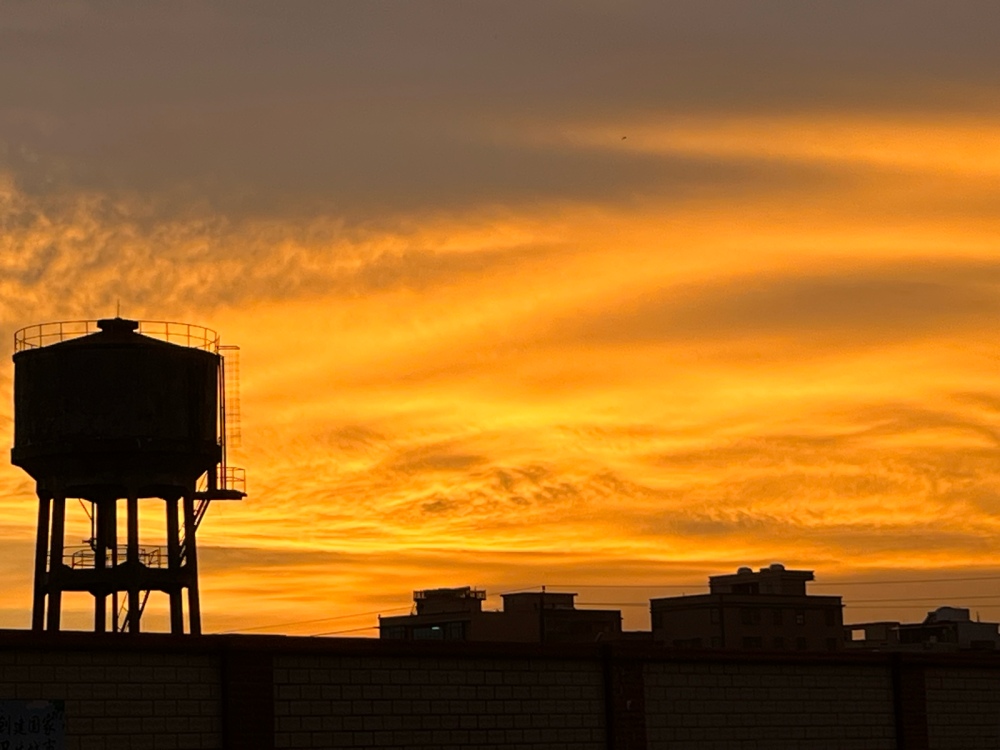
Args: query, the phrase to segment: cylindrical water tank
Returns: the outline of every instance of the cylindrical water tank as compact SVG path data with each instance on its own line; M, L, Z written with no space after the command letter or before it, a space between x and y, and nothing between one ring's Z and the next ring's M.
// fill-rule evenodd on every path
M52 344L23 349L14 355L15 371L14 394L15 417L12 461L40 481L66 476L76 483L105 482L109 476L126 473L140 481L163 482L165 477L190 482L219 462L221 451L218 438L219 355L212 351L171 343L137 333L138 322L117 318L98 321L99 332Z

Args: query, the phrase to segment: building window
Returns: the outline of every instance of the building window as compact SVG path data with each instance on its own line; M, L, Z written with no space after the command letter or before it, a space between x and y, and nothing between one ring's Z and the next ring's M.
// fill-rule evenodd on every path
M773 625L779 626L783 624L783 615L781 609L774 609L772 614L773 616Z
M796 650L803 651L807 650L807 641L805 637L800 637L796 639Z
M801 626L805 624L805 610L797 610L795 616L795 620L796 624Z
M828 608L825 612L826 620L826 624L828 627L832 627L836 626L836 612L833 608Z
M677 639L673 641L673 646L677 648L692 648L699 649L703 647L703 642L701 638L694 638L690 639Z
M711 648L721 648L721 638L717 636L713 636L711 639Z
M762 638L758 637L745 636L743 639L743 649L758 649L762 648Z
M396 640L406 640L406 630L404 626L389 626L381 629L381 636L383 639Z
M741 612L742 622L745 625L755 625L759 623L760 617L759 609L751 608L743 608Z
M784 637L774 637L774 650L785 650L785 641Z
M711 623L719 623L721 618L720 611L718 608L712 608L710 611L710 619Z
M426 626L414 627L412 631L414 640L444 640L444 631L441 625L435 625L431 626Z
M412 630L412 636L413 640L465 640L465 623L461 621L414 627Z

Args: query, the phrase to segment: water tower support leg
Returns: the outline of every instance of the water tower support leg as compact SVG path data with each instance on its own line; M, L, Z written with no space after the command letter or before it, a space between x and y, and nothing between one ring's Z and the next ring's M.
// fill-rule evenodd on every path
M102 571L106 569L107 547L107 510L109 502L115 502L106 498L93 501L94 512L96 516L95 531L95 571ZM94 632L105 632L106 624L107 592L102 590L94 593L95 602L94 619Z
M190 624L189 629L191 635L201 635L200 610L200 602L198 586L197 550L196 541L196 526L192 493L188 489L183 497L186 555L186 566L188 570L188 596Z
M113 570L118 567L117 505L117 498L110 498L107 504L107 512L106 541L109 547L110 553L110 565ZM118 632L119 627L118 622L118 593L116 589L112 594L111 606L112 620L112 632Z
M52 631L60 630L62 581L61 570L62 566L64 543L65 495L60 492L53 497L52 506L52 523L49 568L49 584L47 622L47 630Z
M178 506L178 498L166 498L166 513L168 552L168 568L175 576L179 576L180 570L180 548ZM184 630L183 615L183 600L181 591L179 586L169 592L171 634L183 634Z
M36 548L35 553L35 569L34 592L32 619L32 630L41 631L44 627L44 621L46 590L47 556L51 495L39 489L37 493L39 502Z
M140 629L140 604L139 591L136 580L139 573L138 506L138 498L131 494L127 500L127 562L129 566L132 579L129 584L128 591L128 632L133 633L138 633Z

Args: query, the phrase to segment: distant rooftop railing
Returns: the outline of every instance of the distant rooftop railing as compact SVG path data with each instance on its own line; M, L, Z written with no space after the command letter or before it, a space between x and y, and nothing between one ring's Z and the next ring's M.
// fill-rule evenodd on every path
M471 599L486 600L486 590L476 589L469 587L462 587L460 588L448 588L421 590L413 591L413 597L415 601L431 599Z
M96 333L100 330L97 320L75 320L43 323L25 327L17 331L14 336L15 352L39 348ZM218 353L220 338L218 332L203 326L180 322L139 320L137 330L139 334L182 346Z

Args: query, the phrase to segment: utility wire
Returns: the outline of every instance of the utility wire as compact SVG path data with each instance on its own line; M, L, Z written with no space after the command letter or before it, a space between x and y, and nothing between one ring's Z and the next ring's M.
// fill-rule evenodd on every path
M366 626L368 627L363 627L345 630L332 631L313 634L308 637L316 637L349 633L373 630L377 630L379 626Z
M864 603L888 603L911 602L933 602L940 601L941 597L926 597L922 598L879 599L861 599L845 602L849 607L853 602ZM1000 593L993 595L988 595L958 596L950 597L959 600L978 600L989 599L1000 600Z
M950 577L929 579L810 582L810 586L890 585L988 581L1000 580L999 576ZM252 632L277 628L326 622L405 611L411 609L412 605L401 607L346 614L308 620L302 620L223 631L222 634L230 634ZM670 589L695 589L705 587L703 583L691 584L578 584L548 584L546 588ZM649 607L649 602L578 602L578 606L598 606ZM940 598L908 599L870 599L853 601L870 603L935 602ZM500 592L490 597L536 590L542 588L541 584L528 587ZM967 600L974 600L1000 598L992 596L964 596L955 598ZM847 600L845 606L858 606ZM315 634L320 635L335 634L332 632ZM354 631L334 631L338 633Z
M848 600L843 603L847 606L854 606L854 602L861 603L875 603L884 604L906 602L936 602L941 600L941 597L925 597L920 598L878 599L868 599ZM648 602L578 602L576 606L638 606L647 607L651 604ZM988 595L957 596L952 598L963 601L980 600L998 600L1000 603L1000 594Z
M834 586L857 585L879 585L902 584L917 584L961 582L986 581L1000 580L1000 576L982 576L980 577L962 577L946 578L924 579L898 580L880 581L876 580L872 581L865 581L817 582L810 582L810 586Z
M388 612L395 612L411 609L411 604L407 606L381 610L348 614L308 620L304 620L281 623L243 628L237 630L223 631L222 634L229 634L263 630L273 628L309 624L367 616L376 615Z
M356 632L363 630L379 629L379 626L369 626L371 627L348 630L324 632L311 634L310 637L315 637L329 635L334 635L343 633ZM520 593L542 588L538 585L518 589L503 591L492 596L502 596L508 594ZM385 612L391 612L409 609L413 606L412 605L389 610L382 610L378 612L360 613L352 616L356 617L374 614L381 614ZM342 617L350 617L353 615L346 615Z
M904 609L917 609L926 610L926 604L897 604L893 606L893 608ZM886 609L885 605L852 605L850 609ZM976 610L987 609L992 609L1000 607L1000 603L996 604L976 604Z
M303 620L242 628L234 630L222 631L222 634L233 634L264 630L275 628L286 627L355 618L360 617L378 615L386 613L399 612L411 609L412 605L366 612L361 612L307 620ZM493 596L501 596L505 594L519 593L539 588L538 585L525 588L501 592Z
M809 586L835 586L868 585L922 584L996 580L1000 580L1000 575L994 576L958 577L946 577L930 579L839 581L810 581ZM683 584L547 584L551 588L599 588L622 589L693 589L702 588L707 585L703 582Z

